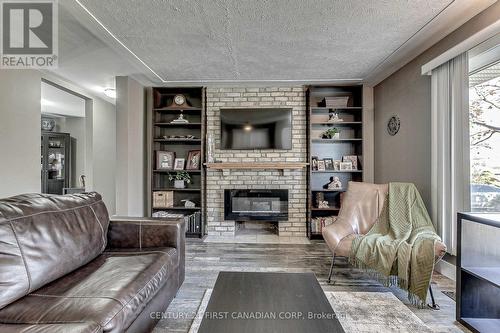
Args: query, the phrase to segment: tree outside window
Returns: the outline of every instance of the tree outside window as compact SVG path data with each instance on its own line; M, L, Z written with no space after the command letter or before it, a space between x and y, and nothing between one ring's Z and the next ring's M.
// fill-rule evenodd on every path
M471 207L473 211L500 211L500 62L471 75L469 79L470 141L471 150L470 154L471 168Z

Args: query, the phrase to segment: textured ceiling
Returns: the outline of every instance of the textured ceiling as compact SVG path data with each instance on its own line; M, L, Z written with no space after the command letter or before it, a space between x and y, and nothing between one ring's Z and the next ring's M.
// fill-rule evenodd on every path
M254 0L250 1L144 0L79 0L83 5L115 36L166 81L230 80L310 80L361 79L367 76L373 69L450 4L453 0L415 0L411 1L393 0Z

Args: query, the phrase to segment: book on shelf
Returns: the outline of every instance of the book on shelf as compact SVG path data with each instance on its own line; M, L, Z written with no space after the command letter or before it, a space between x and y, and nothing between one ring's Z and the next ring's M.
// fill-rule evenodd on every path
M192 214L184 216L184 220L186 225L186 231L189 233L200 233L201 231L201 212L196 212Z

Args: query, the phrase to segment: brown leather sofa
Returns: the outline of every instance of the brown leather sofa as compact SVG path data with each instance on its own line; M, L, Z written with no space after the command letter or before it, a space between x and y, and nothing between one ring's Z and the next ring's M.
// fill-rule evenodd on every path
M164 311L175 296L184 279L185 265L185 226L181 219L175 220L136 218L114 218L110 221L107 210L100 195L96 192L61 196L38 194L27 194L0 200L0 332L65 332L149 332L157 322L158 312Z

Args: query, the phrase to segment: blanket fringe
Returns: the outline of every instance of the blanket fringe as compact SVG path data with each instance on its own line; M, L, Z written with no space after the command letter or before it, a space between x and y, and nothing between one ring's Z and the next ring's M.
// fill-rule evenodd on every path
M351 257L349 260L349 264L355 268L363 270L371 279L376 280L380 283L386 287L397 287L403 290L407 291L407 295L408 299L412 305L421 309L426 308L426 300L423 300L419 297L413 293L409 291L408 281L400 278L396 275L389 275L387 276L369 267L361 261Z

